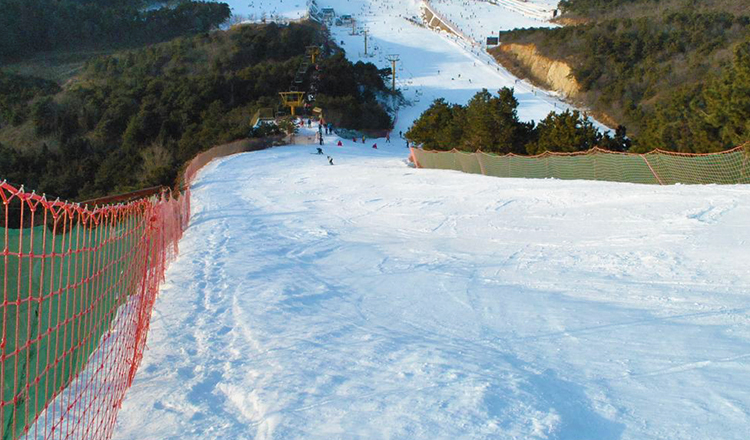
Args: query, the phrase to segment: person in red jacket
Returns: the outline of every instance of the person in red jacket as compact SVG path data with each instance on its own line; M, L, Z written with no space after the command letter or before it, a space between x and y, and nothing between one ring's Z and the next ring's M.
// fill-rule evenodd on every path
M375 149L377 149L377 144L373 144L372 148Z

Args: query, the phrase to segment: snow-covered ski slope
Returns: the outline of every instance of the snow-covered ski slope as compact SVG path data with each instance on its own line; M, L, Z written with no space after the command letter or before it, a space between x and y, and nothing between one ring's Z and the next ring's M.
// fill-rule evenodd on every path
M307 14L307 0L211 0L229 4L232 14L244 20L253 22L265 19L270 20L276 17L294 20L304 18Z
M430 5L444 16L459 26L466 35L482 45L488 36L497 36L499 30L506 30L516 28L541 27L557 27L548 21L552 16L552 9L533 3L528 3L517 0L493 0L489 1L475 0L430 0Z
M351 28L334 26L331 30L334 37L343 47L352 61L370 61L381 67L391 67L386 57L391 54L398 54L400 58L397 76L399 88L411 105L400 109L396 123L396 131L405 131L430 105L436 98L443 98L450 102L464 104L477 92L483 88L495 92L503 87L514 87L519 104L519 117L524 120L540 120L552 111L561 111L570 107L553 94L549 94L515 78L481 48L448 34L442 34L413 24L407 18L421 19L423 1L417 0L317 0L320 7L331 6L340 14L352 14L361 27L368 30L368 53L364 53L364 34L351 35ZM467 14L490 8L496 12L491 21L493 28L487 32L518 27L549 25L504 8L483 2L470 1L465 3L464 9ZM463 33L480 32L474 27L467 26L472 21L458 16L450 19L462 27ZM432 3L433 7L448 15L453 9L444 9L444 5Z
M397 75L397 84L409 104L399 110L394 131L406 131L415 119L423 113L436 98L443 98L452 103L464 104L483 87L494 93L502 87L515 87L515 97L519 100L519 117L523 120L542 120L550 111L562 111L571 107L554 94L536 88L524 81L520 81L508 72L480 47L447 34L441 34L415 24L406 19L415 17L421 21L423 2L419 0L316 0L319 8L333 7L337 15L348 14L354 17L359 32L352 36L352 26L332 26L331 31L333 37L342 47L352 61L369 61L382 68L391 67L387 55L398 54L400 58ZM461 27L464 33L488 36L502 29L553 25L507 8L476 0L457 2L455 7L443 2L438 4L433 1L432 6ZM265 12L267 16L278 15L290 18L301 16L298 9L306 7L306 0L224 0L232 6L234 12L247 17L260 17ZM368 49L365 55L364 32L367 28ZM464 11L465 17L455 13L457 6ZM487 26L486 35L481 33L481 27ZM537 0L543 8L546 0Z
M750 420L750 267L747 263L750 234L750 188L739 186L645 186L597 182L505 179L407 167L404 142L395 134L391 145L377 139L378 148L327 137L324 150L335 158L332 167L310 147L285 147L217 160L203 170L193 189L193 218L156 306L145 357L119 416L116 439L471 439L664 440L746 439ZM385 54L401 54L400 85L413 105L400 110L395 133L406 129L437 96L462 104L482 87L516 86L522 119L539 119L565 105L528 87L487 61L479 50L406 21L419 13L419 1L317 0L320 7L333 6L339 14L351 13L367 27L375 57L364 57L363 35L349 35L349 28L332 28L350 58L386 66ZM270 5L296 8L305 1L240 0L234 4L259 13ZM529 18L504 9L509 27Z
M414 169L405 165L403 144L335 144L330 137L323 149L336 160L332 167L310 147L285 147L221 159L204 168L193 189L193 218L156 306L145 358L119 416L117 439L476 439L665 440L746 439L750 420L750 269L747 262L750 233L750 186L656 186L578 181L499 179L448 171Z

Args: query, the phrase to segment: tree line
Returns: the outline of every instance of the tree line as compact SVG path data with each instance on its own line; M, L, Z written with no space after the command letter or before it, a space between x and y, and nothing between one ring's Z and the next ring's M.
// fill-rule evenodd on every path
M613 135L600 132L587 116L576 110L558 113L552 112L538 123L520 121L517 114L518 102L514 95L513 89L504 87L495 95L484 89L476 94L466 105L451 104L442 99L436 100L414 123L405 136L410 141L427 149L447 151L453 149L472 152L480 149L488 153L530 155L539 154L545 151L558 152L573 152L587 150L596 146L614 151L627 151L631 146L624 127L618 127Z
M184 34L206 32L230 19L231 11L226 3L187 0L179 2L176 6L153 9L146 8L153 2L145 0L0 0L0 60L15 59L32 55L36 53L64 49L109 46L128 47L168 40Z

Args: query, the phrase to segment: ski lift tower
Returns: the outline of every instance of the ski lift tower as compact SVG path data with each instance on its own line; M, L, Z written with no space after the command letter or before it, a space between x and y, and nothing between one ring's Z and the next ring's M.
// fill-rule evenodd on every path
M304 98L305 92L293 91L287 92L279 92L284 106L290 107L292 116L295 116L295 109L302 106L304 102Z
M391 54L387 55L387 60L391 62L392 68L392 91L395 92L396 90L396 64L400 59L399 55L397 54Z
M368 39L367 41L368 34L368 30L366 27L363 29L364 37L364 55L367 56L368 56L368 44L367 46Z
M316 46L307 46L306 48L306 52L308 56L310 56L312 65L315 65L317 57L320 55L320 48Z

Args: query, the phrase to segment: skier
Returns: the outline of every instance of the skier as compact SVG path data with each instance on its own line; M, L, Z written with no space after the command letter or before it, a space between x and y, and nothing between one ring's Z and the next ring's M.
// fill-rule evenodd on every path
M321 136L323 135L319 136L319 145L321 145L322 147L323 143L323 136Z
M333 158L331 156L327 156L329 164L331 165L335 164L333 162Z
M386 135L386 143L390 143L390 135L388 132Z
M342 147L343 145L342 141L340 139L337 144L337 146Z
M362 138L362 143L364 144L366 141L365 135L363 135Z
M377 144L375 144L377 143L373 144L372 148L375 149L377 149Z
M322 155L324 154L322 148L317 147L319 148L317 148L317 153L318 155Z

